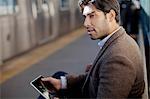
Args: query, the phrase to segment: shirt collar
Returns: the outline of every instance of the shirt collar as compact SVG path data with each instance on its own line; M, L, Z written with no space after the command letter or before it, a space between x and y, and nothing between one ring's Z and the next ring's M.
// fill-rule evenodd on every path
M108 39L116 32L122 27L120 26L110 34L103 39L98 42L98 45L100 48L101 49Z

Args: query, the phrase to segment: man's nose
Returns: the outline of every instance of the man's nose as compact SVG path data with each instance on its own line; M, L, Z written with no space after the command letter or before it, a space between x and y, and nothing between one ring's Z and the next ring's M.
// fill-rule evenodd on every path
M89 18L87 16L84 21L84 25L85 27L89 27L91 24L91 22Z

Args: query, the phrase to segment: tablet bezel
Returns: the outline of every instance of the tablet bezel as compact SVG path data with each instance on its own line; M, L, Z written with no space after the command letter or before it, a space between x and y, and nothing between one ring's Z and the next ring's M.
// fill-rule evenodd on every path
M42 74L41 76L40 74L39 76L35 78L35 79L30 82L30 85L40 93L41 95L47 99L50 99L49 95L48 97L39 90L33 83L39 79L43 78ZM46 88L44 89L48 91L49 90L45 87L43 88Z

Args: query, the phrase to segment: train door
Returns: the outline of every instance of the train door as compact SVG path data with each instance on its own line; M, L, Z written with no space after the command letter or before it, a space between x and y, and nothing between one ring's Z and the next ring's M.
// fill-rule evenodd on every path
M70 20L71 15L69 14L71 14L70 11L69 4L71 3L68 3L72 1L66 0L59 0L59 5L60 3L59 7L60 5L59 16L59 20L60 18L59 23L59 32L60 34L64 34L69 32L71 28L71 24L69 23L73 20Z
M17 9L16 10L17 6L16 8L17 5L16 0L0 0L0 22L1 22L0 26L1 32L0 30L1 34L0 36L1 41L0 44L1 42L0 51L1 51L0 54L1 54L0 56L1 60L5 60L15 55L16 52L15 51L16 46L15 43L15 30L16 32L15 27L15 13Z
M2 65L2 32L0 31L0 61L0 65ZM1 26L0 25L0 29L1 30ZM1 22L0 21L0 23L1 23Z
M35 21L36 27L36 31L38 39L38 42L39 44L44 43L50 40L50 38L52 35L52 28L51 28L52 26L50 14L50 10L49 6L50 2L49 0L33 0L32 4L33 2L32 6L34 6L33 9L34 7L33 16L37 19L35 20L36 22Z

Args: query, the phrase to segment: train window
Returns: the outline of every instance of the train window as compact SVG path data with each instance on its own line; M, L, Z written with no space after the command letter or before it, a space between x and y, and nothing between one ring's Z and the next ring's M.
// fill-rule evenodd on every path
M32 2L32 13L34 18L36 19L37 17L37 10L38 10L37 6L37 2L33 1Z
M12 14L18 11L17 0L0 0L0 15L3 15Z
M46 12L47 12L49 8L48 5L48 1L47 0L43 0L42 3L42 9Z
M46 0L41 1L45 4L47 4L48 1Z
M64 11L65 10L69 10L69 0L60 0L60 10Z

